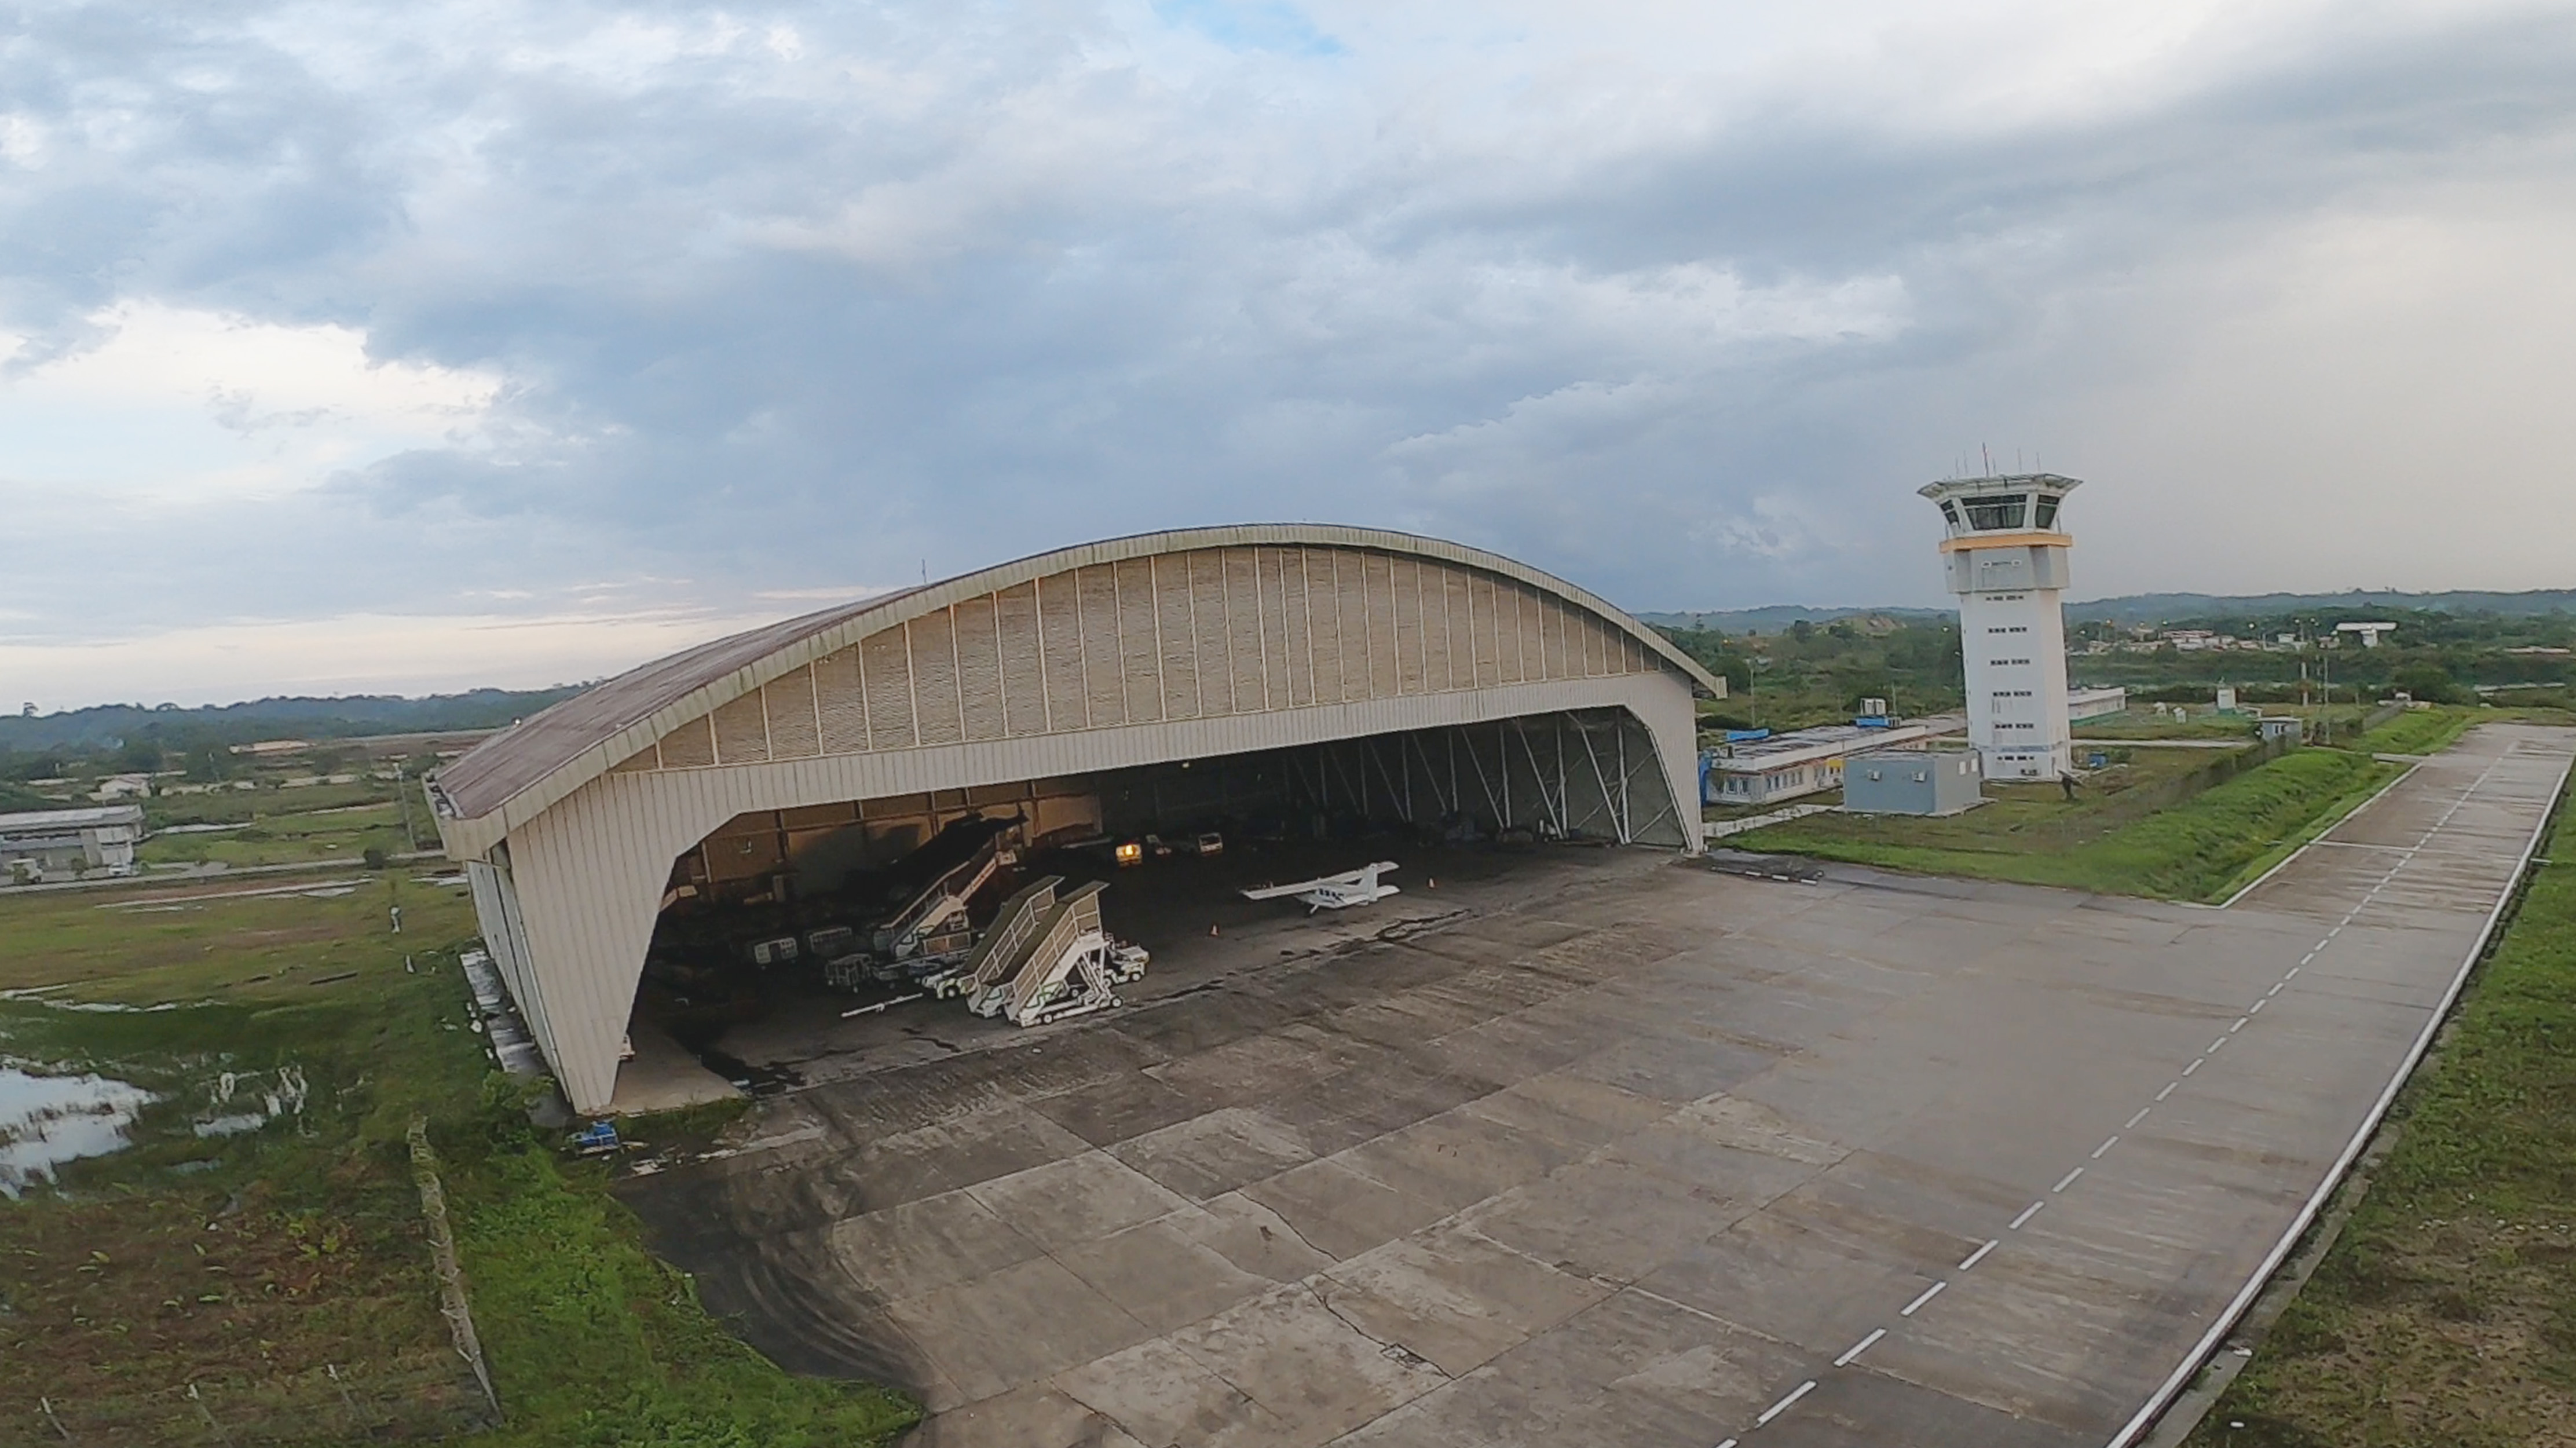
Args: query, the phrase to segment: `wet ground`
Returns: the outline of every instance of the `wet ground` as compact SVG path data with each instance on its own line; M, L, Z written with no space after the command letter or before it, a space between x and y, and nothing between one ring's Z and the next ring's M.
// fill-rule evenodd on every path
M2105 1442L2190 1352L2323 1182L2450 990L2568 762L2566 732L2490 725L2428 764L2228 911L1829 869L1806 881L1731 874L1638 851L1403 856L1407 894L1374 909L1312 918L1223 901L1224 870L1121 883L1158 968L1122 1012L1025 1033L941 1011L747 1027L725 1049L792 1062L805 1086L759 1103L725 1156L631 1182L627 1196L712 1307L790 1368L902 1382L935 1411L919 1438L933 1444L1770 1444L2073 1445Z

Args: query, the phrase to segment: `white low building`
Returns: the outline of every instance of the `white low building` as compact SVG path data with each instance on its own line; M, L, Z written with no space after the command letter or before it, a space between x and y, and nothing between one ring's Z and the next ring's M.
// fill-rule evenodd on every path
M134 873L136 846L144 836L144 815L139 805L112 805L92 808L0 814L0 879L32 882L49 876L99 870L118 875Z
M2070 689L2067 696L2068 717L2071 722L2101 718L2123 713L2128 706L2125 688L2116 686L2098 688Z
M1893 748L1922 747L1939 734L1959 732L1961 720L1929 719L1887 726L1830 725L1790 731L1764 739L1739 742L1703 755L1701 775L1703 804L1762 805L1837 788L1842 784L1844 762L1849 756Z

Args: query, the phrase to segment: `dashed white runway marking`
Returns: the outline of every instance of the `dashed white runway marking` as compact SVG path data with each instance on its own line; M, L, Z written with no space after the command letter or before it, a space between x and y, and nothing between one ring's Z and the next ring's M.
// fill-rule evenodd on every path
M2233 1036L2239 1033L2341 934L2467 801L2488 776L2483 773L2414 847L2403 849L2399 861L2319 941L2216 1040L2153 1097L2153 1103L2164 1103ZM1812 1379L1802 1382L1756 1417L1753 1427L1767 1426L1815 1389L1819 1381ZM1833 1368L1845 1368L1888 1334L1888 1329L1877 1326L1833 1360ZM1898 1311L1900 1317L1911 1318L1951 1284L1938 1279ZM1973 1269L2001 1245L2001 1238L1986 1240L1956 1266L1959 1273ZM2009 1223L2007 1230L2020 1231L2047 1205L2045 1196L2022 1209ZM2075 1166L2049 1190L2052 1196L2065 1192L2086 1173L2086 1166ZM2122 1138L2116 1132L2093 1149L2090 1160L2100 1161ZM2152 1104L2138 1108L2121 1130L2132 1131L2153 1111ZM1740 1448L1737 1437L1717 1443L1716 1448ZM2398 848L2390 846L2355 846L2361 848ZM2343 844L2339 841L2317 841L2324 844Z
M1817 1387L1816 1380L1806 1380L1759 1415L1756 1420L1756 1426L1765 1426Z
M1875 1328L1835 1359L1833 1365L1838 1368L1847 1366L1871 1346L1886 1336L1886 1330L1882 1328Z

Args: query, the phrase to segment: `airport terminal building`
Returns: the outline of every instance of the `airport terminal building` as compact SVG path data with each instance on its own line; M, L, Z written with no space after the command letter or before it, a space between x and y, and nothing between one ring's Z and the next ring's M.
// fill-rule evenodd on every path
M775 910L900 862L959 821L1006 816L1029 845L1227 827L1316 839L1397 828L1445 839L1577 839L1698 849L1693 696L1724 696L1724 684L1637 620L1576 586L1494 553L1394 532L1324 525L1250 525L1141 535L1070 548L748 631L642 666L490 738L428 783L446 851L466 863L487 946L573 1106L601 1110L614 1094L623 1037L663 915L719 902Z

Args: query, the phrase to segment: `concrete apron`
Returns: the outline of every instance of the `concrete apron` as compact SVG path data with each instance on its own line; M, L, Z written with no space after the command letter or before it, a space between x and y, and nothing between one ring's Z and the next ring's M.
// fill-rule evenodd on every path
M924 1395L923 1444L1741 1444L2100 1445L2115 1435L2201 1341L2317 1191L2444 999L2567 765L2565 731L2484 726L2226 911L1835 869L1816 883L1739 879L1647 856L1536 857L1429 932L1284 960L1273 937L1194 988L1070 1029L853 1074L758 1106L726 1156L630 1183L628 1197L713 1307L791 1369L894 1380Z

